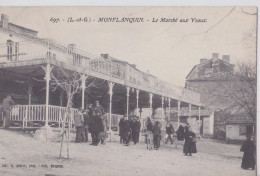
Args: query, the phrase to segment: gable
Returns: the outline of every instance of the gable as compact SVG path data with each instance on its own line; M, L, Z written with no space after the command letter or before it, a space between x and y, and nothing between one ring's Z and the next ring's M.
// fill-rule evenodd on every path
M199 80L200 78L211 77L211 75L213 75L221 73L233 73L234 69L234 65L231 64L224 61L220 59L219 59L215 61L212 59L201 64L195 65L191 71L186 78L186 80Z

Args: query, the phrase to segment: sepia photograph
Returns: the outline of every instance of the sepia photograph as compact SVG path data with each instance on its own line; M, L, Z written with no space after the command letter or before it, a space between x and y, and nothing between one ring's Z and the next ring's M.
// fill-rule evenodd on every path
M256 176L257 98L257 52L258 8L251 6L227 6L219 7L196 6L97 7L74 7L26 6L22 7L0 6L0 175L7 176L135 176L171 175L180 176Z

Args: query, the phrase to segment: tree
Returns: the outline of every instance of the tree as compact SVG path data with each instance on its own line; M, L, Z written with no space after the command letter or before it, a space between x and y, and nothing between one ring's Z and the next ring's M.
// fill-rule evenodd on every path
M216 107L221 110L229 113L229 114L244 114L251 118L256 123L256 111L257 105L256 107L257 89L257 80L256 75L257 77L256 63L249 62L243 63L238 64L234 73L227 74L223 75L222 81L216 81L215 85L208 89L209 99L207 103L211 108Z
M64 136L66 133L67 137L67 158L70 158L69 154L70 134L70 130L72 126L72 109L71 109L73 105L73 97L78 91L83 84L84 83L85 84L84 88L89 88L93 86L94 86L95 80L95 79L90 81L86 81L88 77L78 72L74 71L70 71L60 67L56 67L55 72L53 71L51 74L51 80L50 85L52 90L54 91L58 88L61 88L65 93L67 97L67 106L66 111L63 117L62 124L62 130L61 135L62 139L61 140L60 153L59 157L61 158L62 154L62 150L64 141ZM68 128L67 131L65 127L66 125L66 121L68 124Z

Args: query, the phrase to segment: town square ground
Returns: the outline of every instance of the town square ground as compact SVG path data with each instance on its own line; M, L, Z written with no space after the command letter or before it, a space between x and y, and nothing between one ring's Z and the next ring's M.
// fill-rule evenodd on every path
M124 146L116 142L107 142L106 145L93 146L88 143L70 143L70 159L58 159L59 153L60 143L56 142L47 142L37 141L27 133L0 129L0 175L11 175L15 176L20 175L67 175L72 176L89 175L93 176L106 175L110 176L135 175L146 176L160 175L193 176L197 175L204 176L233 176L251 176L256 175L255 171L249 170L242 170L240 167L243 153L240 152L240 145L228 144L209 139L203 139L197 142L198 153L193 155L192 157L183 155L181 145L177 149L172 145L163 146L158 150L147 150L145 143L140 143L136 145ZM66 156L66 151L64 150L63 156Z

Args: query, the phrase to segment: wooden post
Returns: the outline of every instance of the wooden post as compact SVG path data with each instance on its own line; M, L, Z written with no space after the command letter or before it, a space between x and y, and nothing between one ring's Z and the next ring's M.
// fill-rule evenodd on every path
M149 100L150 104L151 116L150 116L152 119L152 111L153 113L152 108L152 102L153 94L151 93L149 93L150 99Z
M48 108L49 104L49 84L51 77L50 79L50 74L53 67L48 63L45 68L44 66L43 69L45 70L45 74L46 88L46 115L45 126L48 126L48 122L49 110Z
M177 122L178 126L179 128L180 122L180 107L181 101L178 101L178 124Z
M110 97L109 106L109 111L110 123L109 121L110 125L109 124L110 129L109 127L110 133L112 131L111 126L112 128L112 101L113 89L114 83L113 82L109 82L109 93Z
M162 118L161 121L162 119L162 123L163 125L164 113L164 97L162 95L162 115L161 113Z
M136 89L136 100L137 106L136 104L137 112L139 112L138 108L139 110L139 94L140 90Z
M84 109L85 104L84 106L85 100L85 87L86 75L82 74L84 75L81 75L81 81L82 95L82 109Z
M168 98L168 102L169 114L169 121L171 119L171 115L170 117L171 111L170 113L171 109L170 110L171 106L171 100L172 99Z
M31 97L32 87L30 82L28 82L28 95L29 93L28 102L28 119L26 118L25 126L27 127L27 123L28 125L27 120L30 119L31 115L31 109L30 111L31 107L30 108L31 104Z
M200 119L201 119L200 115L201 117L201 107L199 105L199 135L200 133L201 123Z
M129 116L129 93L130 87L126 87L127 91L126 95L127 97L127 105L126 109L127 119Z
M60 97L59 95L60 101L60 105L62 108L63 104L63 99L64 93L63 95L63 90L61 88L60 93Z

